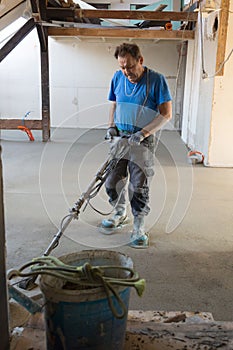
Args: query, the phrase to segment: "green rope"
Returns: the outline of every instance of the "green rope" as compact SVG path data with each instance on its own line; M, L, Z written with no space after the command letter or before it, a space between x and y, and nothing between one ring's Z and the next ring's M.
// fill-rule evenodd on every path
M27 277L34 275L49 275L83 287L103 287L107 297L109 306L115 317L121 319L125 317L127 312L125 305L120 296L116 286L133 287L135 288L138 295L142 296L145 286L145 280L140 278L137 272L130 268L121 266L115 266L111 265L107 266L93 266L86 262L83 266L74 266L65 264L57 258L52 256L43 256L35 259L25 264L18 270L12 270L8 277L9 279L16 276ZM127 278L106 277L106 271L109 275L110 270L114 271L119 270L124 271L129 274ZM112 294L117 302L117 303L121 311L119 313L113 303ZM29 271L24 271L30 269Z

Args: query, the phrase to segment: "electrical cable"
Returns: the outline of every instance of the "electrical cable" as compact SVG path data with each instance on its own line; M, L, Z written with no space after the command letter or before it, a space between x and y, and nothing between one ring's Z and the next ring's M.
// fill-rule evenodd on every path
M125 137L123 137L116 141L115 146L113 145L110 152L111 158L108 163L107 163L105 168L99 176L97 175L97 180L101 181L92 188L88 196L86 205L85 206L83 210L84 212L85 210L88 205L95 211L99 214L103 216L107 216L113 213L120 200L122 192L124 191L124 187L121 191L116 202L110 212L105 213L96 208L92 205L90 201L96 196L105 182L108 176L116 166L121 159L125 156L128 151L129 145L127 139L129 138ZM121 142L119 147L119 143L120 139L122 141L124 142ZM124 145L124 143L126 139L126 143Z
M207 79L214 78L222 69L226 63L230 58L233 52L233 47L231 50L226 59L220 63L219 68L213 75L209 75L206 71L204 65L204 46L203 29L203 25L202 20L203 22L202 14L202 10L200 5L200 23L201 41L201 51L202 69L202 77L203 79ZM233 13L233 11L228 10L224 12ZM218 11L225 11L220 8L221 9L215 10Z
M219 68L214 74L210 76L207 74L207 76L203 79L212 78L213 78L221 71L225 64L230 58L233 52L233 48L232 48L226 59L220 64Z
M117 163L115 158L111 161L113 166L109 167L108 168L108 173L107 171L104 179L102 179L101 184L95 187L98 187L97 191L95 193L88 197L86 205L83 211L86 209L87 205L89 205L94 211L103 216L106 216L111 215L119 203L120 201L121 196L124 190L124 187L121 191L118 197L118 199L110 211L106 213L106 212L101 211L92 205L90 201L92 199L97 195L102 186L106 180L106 179L109 174L115 167L118 162Z
M201 5L200 8L200 34L201 50L201 59L202 71L202 75L203 77L207 77L208 75L205 69L204 54L204 46L203 29L203 19Z

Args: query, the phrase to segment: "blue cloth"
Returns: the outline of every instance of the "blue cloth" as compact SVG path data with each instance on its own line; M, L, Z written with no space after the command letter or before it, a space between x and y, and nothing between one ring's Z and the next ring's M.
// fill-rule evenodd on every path
M133 133L141 129L151 122L159 113L159 105L165 102L172 100L168 85L164 76L163 75L152 70L147 70L146 68L142 77L136 84L131 83L124 75L121 70L117 71L112 78L108 100L116 102L116 109L114 119L115 124L118 128L118 129ZM146 97L148 78L149 80L149 94L145 106L142 106Z

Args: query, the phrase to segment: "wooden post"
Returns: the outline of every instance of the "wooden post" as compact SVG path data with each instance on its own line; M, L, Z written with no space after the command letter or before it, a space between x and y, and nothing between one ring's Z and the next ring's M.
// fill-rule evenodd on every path
M47 28L43 28L44 32L45 44L43 48L41 44L41 82L42 104L42 138L45 142L49 140L50 138L50 101L49 80L49 66L48 45L48 39Z
M46 142L50 139L50 105L49 82L49 68L48 45L48 32L47 28L43 26L39 23L36 24L37 31L40 43L41 65L41 83L42 105L42 140ZM30 0L33 13L39 13L39 16L42 20L47 18L47 14L46 1L44 0L40 1L34 0Z
M7 286L6 275L5 248L6 250L5 243L6 245L5 236L4 211L3 196L3 189L2 172L1 149L0 147L0 289L1 293L0 302L0 323L1 331L0 329L1 339L1 349L5 350L9 350L10 346L9 337L9 331L8 310L8 303Z
M218 45L216 63L216 68L217 76L223 76L224 72L224 66L221 64L224 62L225 58L226 44L227 38L228 22L229 12L230 0L222 0L221 3L220 21L219 28L218 41Z

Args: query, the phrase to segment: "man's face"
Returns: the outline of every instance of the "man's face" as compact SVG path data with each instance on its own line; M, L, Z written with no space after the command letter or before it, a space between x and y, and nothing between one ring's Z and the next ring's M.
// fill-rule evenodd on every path
M119 55L118 59L118 62L121 69L123 73L128 79L131 83L136 83L140 78L143 73L144 69L142 65L143 61L143 57L141 57L137 60L134 58L129 54L125 55L127 56L121 57Z

